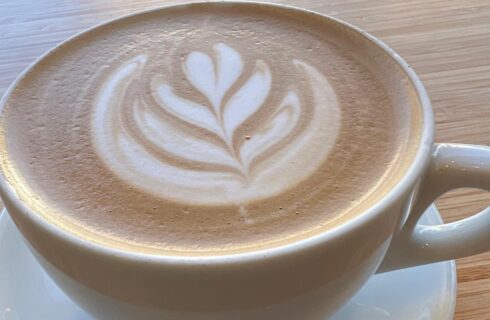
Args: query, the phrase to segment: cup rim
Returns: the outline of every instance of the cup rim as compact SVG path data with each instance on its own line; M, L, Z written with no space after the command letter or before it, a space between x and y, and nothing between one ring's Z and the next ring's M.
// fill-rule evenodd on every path
M11 84L0 99L0 114L10 94L24 76L41 61L61 46L76 39L80 36L95 29L117 21L131 17L169 9L197 5L234 5L247 4L263 6L310 14L320 18L332 21L353 31L375 45L387 54L403 71L416 91L417 97L420 103L422 128L418 147L412 162L391 190L373 205L364 211L352 217L340 224L313 235L283 244L249 251L211 255L169 255L157 253L136 252L106 245L87 239L79 237L58 225L47 221L22 202L12 185L7 180L2 171L0 171L0 194L14 204L19 212L45 232L53 236L58 240L69 243L75 247L102 255L131 261L179 266L232 264L271 259L312 249L342 235L353 231L369 221L395 203L418 179L427 166L433 146L434 134L434 119L430 99L421 81L410 65L391 48L383 42L366 31L340 19L311 10L291 5L271 3L258 0L233 0L224 2L219 0L193 0L182 4L166 5L116 17L105 21L83 30L63 41L40 56L25 69Z

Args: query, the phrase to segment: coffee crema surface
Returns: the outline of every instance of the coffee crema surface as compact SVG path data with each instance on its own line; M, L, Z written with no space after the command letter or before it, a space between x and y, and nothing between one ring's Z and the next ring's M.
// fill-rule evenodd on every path
M183 254L216 254L277 245L320 232L360 213L384 196L400 178L414 156L418 137L415 118L419 117L416 99L412 97L406 79L389 79L388 74L402 74L387 55L371 54L366 40L331 21L310 13L253 4L208 4L175 7L131 16L93 29L60 46L42 59L20 79L3 106L1 127L2 170L21 197L32 209L63 228L98 242L142 251Z

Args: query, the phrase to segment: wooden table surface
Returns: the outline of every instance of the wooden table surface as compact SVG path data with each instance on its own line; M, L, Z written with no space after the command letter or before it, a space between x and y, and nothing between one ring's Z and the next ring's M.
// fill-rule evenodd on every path
M354 0L291 0L274 2L297 5L343 19L368 31L381 39L393 48L411 64L423 81L432 99L436 122L436 142L455 142L490 145L490 1L404 0L382 1ZM1 0L0 5L0 94L2 94L15 77L36 58L56 44L79 31L109 18L165 4L181 3L186 1L143 0L139 1L113 0ZM464 259L458 260L458 295L455 319L490 320L490 253ZM437 202L446 221L453 221L480 210L490 205L490 194L471 188L449 193Z

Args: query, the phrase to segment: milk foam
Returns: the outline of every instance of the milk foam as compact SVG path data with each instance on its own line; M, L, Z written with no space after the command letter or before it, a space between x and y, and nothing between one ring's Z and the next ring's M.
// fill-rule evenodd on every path
M20 80L3 107L0 123L0 167L25 204L48 221L78 236L119 248L160 254L201 255L240 252L275 246L316 234L363 212L387 193L405 172L417 147L417 101L390 60L357 35L344 32L338 24L305 12L301 13L254 4L226 4L210 2L136 15L99 27L68 42L41 60Z
M102 84L93 108L92 129L94 143L99 155L110 169L129 184L165 198L188 203L213 204L242 203L278 194L296 184L315 172L327 157L336 140L340 124L340 108L334 91L326 76L313 66L298 59L290 61L289 67L294 68L304 75L313 94L313 103L310 107L301 103L299 96L306 93L294 89L286 91L280 102L275 104L267 100L275 77L268 64L258 57L255 62L244 62L239 52L224 43L218 43L213 46L214 57L199 51L189 51L181 65L187 81L207 99L208 105L199 104L188 97L175 94L172 82L167 82L155 76L149 89L157 105L156 110L147 104L141 92L130 91L130 85L141 77L148 59L146 55L139 55L122 62L107 78ZM262 108L273 109L271 116L256 131L249 131L237 141L236 130ZM298 128L300 116L304 111L312 114L307 125L301 128L301 132L291 135ZM238 80L246 68L251 69L249 76L242 81ZM182 122L196 130L183 130ZM131 122L123 117L127 108ZM208 139L211 134L219 139ZM209 135L200 134L204 129Z

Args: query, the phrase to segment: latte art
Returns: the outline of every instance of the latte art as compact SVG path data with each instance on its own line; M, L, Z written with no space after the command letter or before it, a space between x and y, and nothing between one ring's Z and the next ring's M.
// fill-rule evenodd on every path
M74 38L40 60L18 83L4 104L0 120L0 168L25 204L49 222L80 237L121 249L169 255L218 255L273 247L317 234L363 212L387 194L412 161L417 145L417 103L392 63L358 35L345 33L337 23L310 13L251 3L224 3L215 1L170 8L134 15L98 27Z
M298 59L290 60L290 68L295 68L308 84L312 97L311 101L298 97L307 93L299 91L294 82L303 79L289 79L290 88L276 105L268 101L274 76L265 60L257 59L253 64L244 62L239 52L224 43L217 43L212 47L214 56L198 51L189 52L181 64L187 82L206 98L207 104L201 104L176 93L172 84L157 76L151 79L150 95L146 96L137 90L132 90L131 86L141 78L149 57L145 55L138 55L123 62L112 71L102 85L95 101L92 122L94 144L97 148L100 156L119 177L140 188L177 201L200 203L217 203L243 202L271 196L290 188L316 171L325 159L336 139L340 122L340 112L335 93L326 77L313 66ZM266 118L254 118L255 113L264 108L271 109ZM311 114L306 125L298 130L300 119L305 112ZM251 130L240 130L250 119L259 123ZM318 144L323 147L312 152Z

